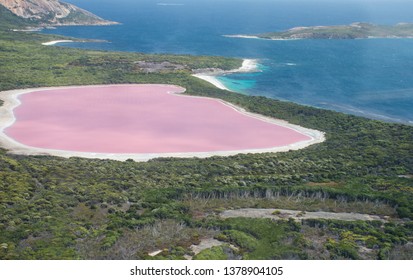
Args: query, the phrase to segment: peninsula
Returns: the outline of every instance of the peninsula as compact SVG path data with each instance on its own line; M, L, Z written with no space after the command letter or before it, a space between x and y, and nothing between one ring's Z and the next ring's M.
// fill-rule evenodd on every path
M311 39L356 39L379 38L413 38L413 23L402 23L392 26L376 25L368 23L361 23L353 23L349 25L327 26L297 27L285 31L264 33L252 35L225 35L225 37L240 38L264 39L275 40Z

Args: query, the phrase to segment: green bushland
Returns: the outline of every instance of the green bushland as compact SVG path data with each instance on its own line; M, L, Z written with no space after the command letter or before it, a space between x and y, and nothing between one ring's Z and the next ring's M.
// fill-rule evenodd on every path
M163 83L180 85L187 89L186 94L217 97L263 115L284 119L293 123L326 132L327 141L302 150L283 153L252 154L223 157L177 159L169 158L155 159L145 163L75 158L67 159L49 156L24 156L11 154L0 148L0 259L144 259L151 250L164 249L159 258L181 259L190 246L213 231L233 245L241 247L240 257L254 259L288 258L390 258L410 255L412 249L401 245L412 241L411 233L399 233L411 228L413 189L413 128L407 125L387 123L260 97L247 96L220 90L205 82L191 76L192 69L211 68L231 69L241 66L241 59L176 55L152 55L82 50L43 45L39 43L62 37L9 31L4 27L0 32L0 90L34 87L120 83ZM237 219L221 220L214 217L214 210L197 204L215 201L217 207L264 206L276 199L283 202L285 206L300 210L334 209L334 203L355 206L362 212L376 214L373 205L383 205L387 210L378 213L390 215L392 223L385 235L373 235L372 230L382 231L379 226L362 228L372 236L368 241L359 241L360 232L344 235L335 231L336 224L328 223L318 226L299 225L290 221L249 220ZM167 62L184 66L182 70L170 69L148 74L137 66L136 61ZM374 243L371 254L364 254L360 242ZM313 248L307 244L316 238L321 246ZM357 226L359 222L348 222L348 227ZM228 199L235 201L235 205L228 205ZM300 205L300 199L308 202Z
M104 84L143 83L162 83L169 84L176 83L186 87L188 91L196 92L200 84L194 81L197 79L190 76L192 69L213 68L219 68L227 70L241 67L242 61L238 59L234 59L218 57L201 57L178 55L149 55L134 53L125 53L90 51L58 47L42 46L40 43L56 39L68 39L55 36L51 38L45 35L20 32L0 32L1 40L0 45L0 60L2 64L0 71L0 90L6 90L18 88L33 88L45 86L83 85ZM140 61L153 62L168 62L183 66L184 70L166 70L156 73L147 73L139 68L136 62Z
M239 248L239 253L243 259L306 259L307 255L298 244L301 243L300 225L292 220L275 222L268 219L258 219L232 218L224 221L217 221L215 226L221 227L222 233L217 236L219 240L227 242Z
M325 244L325 248L330 252L330 259L357 259L366 258L366 256L363 257L362 254L371 254L367 258L388 259L404 259L405 255L395 250L396 246L404 246L411 242L411 238L413 235L413 222L407 222L403 224L389 223L383 223L376 221L369 222L361 221L354 222L321 220L307 220L302 223L310 227L326 230L325 234L330 236ZM410 257L413 256L410 250ZM364 251L359 249L364 247Z
M0 5L0 30L6 30L24 28L30 25L30 21L19 17L15 15L2 5Z
M351 39L375 37L378 38L392 38L396 37L409 38L413 35L413 24L398 24L393 26L377 25L366 23L359 23L355 25L327 26L322 28L318 27L310 27L303 29L292 29L282 32L273 32L257 35L258 37L268 39L280 38L285 39L303 38L312 39Z
M216 246L211 248L202 251L193 258L195 260L228 260L228 256L226 252L227 251L233 251L227 246Z

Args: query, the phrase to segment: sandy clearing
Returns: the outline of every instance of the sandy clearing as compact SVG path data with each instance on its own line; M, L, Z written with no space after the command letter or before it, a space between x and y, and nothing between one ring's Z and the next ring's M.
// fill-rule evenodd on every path
M300 142L285 146L265 149L250 149L231 151L200 152L180 153L143 153L139 154L133 153L96 153L68 151L53 149L46 149L31 147L22 144L9 137L5 134L4 130L15 122L13 111L21 102L17 99L20 95L36 91L40 91L60 89L87 88L97 87L94 85L92 86L82 86L42 88L14 90L10 91L0 92L0 99L4 101L4 105L0 107L0 145L4 148L8 149L11 153L27 155L50 155L64 157L78 157L102 159L111 159L123 161L130 159L138 161L147 161L154 158L163 157L177 157L182 158L195 157L204 158L214 156L229 156L238 154L255 153L278 152L301 149L317 143L321 143L325 140L324 133L294 125L282 120L273 119L260 115L248 112L241 108L221 100L218 101L247 116L262 120L266 122L289 128L310 137L310 140ZM210 99L215 100L217 99L202 97L194 97L186 96L190 98ZM183 93L185 89L181 88Z
M308 212L291 210L279 209L266 209L244 208L245 209L227 210L220 214L220 217L225 218L234 218L238 217L253 218L269 218L274 220L287 219L292 218L296 220L315 219L326 219L348 221L371 221L375 220L384 222L388 221L386 219L376 215L363 214L357 213L341 213L325 212L321 211L317 212Z
M202 239L200 243L196 245L191 245L190 248L195 255L199 254L202 251L206 249L209 249L213 247L224 245L225 243L222 242L213 238L210 238L206 239Z

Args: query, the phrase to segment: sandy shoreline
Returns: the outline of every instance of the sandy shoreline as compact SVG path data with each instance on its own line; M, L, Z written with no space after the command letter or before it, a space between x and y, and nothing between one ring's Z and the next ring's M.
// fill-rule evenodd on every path
M233 70L225 71L215 71L195 74L191 75L193 76L208 82L212 84L218 88L224 90L231 91L233 90L228 89L222 82L217 79L217 76L220 76L233 73L243 73L256 72L260 71L258 68L258 60L256 59L244 59L241 67L237 69Z
M237 38L252 39L261 39L260 37L252 35L223 35L223 37L230 38Z
M0 99L5 102L0 108L0 147L7 149L10 153L26 155L48 155L68 158L73 157L77 157L101 159L110 159L124 161L128 159L132 159L136 161L147 161L154 158L165 157L190 158L192 157L205 158L213 156L228 156L240 154L255 153L280 152L285 152L291 150L296 150L305 148L311 145L325 141L324 133L316 130L309 129L296 125L291 124L285 121L271 118L248 112L244 109L224 101L220 100L222 103L243 114L267 122L291 129L308 136L310 140L303 141L284 146L265 149L238 150L234 151L221 151L201 152L179 153L168 153L128 154L93 153L83 152L69 151L46 149L38 148L27 146L16 141L5 134L4 130L15 122L15 117L12 110L20 104L18 97L23 94L36 91L62 89L95 87L99 85L92 86L82 86L60 87L24 89L0 92ZM214 99L207 97L195 97L205 99ZM100 85L104 87L109 85ZM187 96L192 98L194 96Z
M51 41L42 43L42 45L46 46L50 46L60 43L70 43L75 41L72 40L53 40L55 41Z
M248 39L266 40L271 41L289 41L302 40L302 38L263 38L258 36L252 35L245 35L239 34L241 35L223 35L223 37L230 38Z

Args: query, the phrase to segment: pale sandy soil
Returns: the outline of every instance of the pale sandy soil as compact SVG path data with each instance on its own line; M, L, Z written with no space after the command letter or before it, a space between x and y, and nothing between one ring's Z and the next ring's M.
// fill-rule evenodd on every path
M162 250L158 250L148 253L149 256L153 257L158 255L164 251Z
M196 255L200 253L201 251L214 247L223 245L224 243L220 241L213 238L208 238L210 239L202 239L200 243L197 245L191 245L190 248L194 253Z
M73 157L77 157L101 159L110 159L122 161L130 159L137 161L147 161L151 159L162 157L190 158L194 157L201 158L205 158L213 156L228 156L240 154L254 153L285 152L291 150L295 150L302 149L311 145L325 141L324 133L319 131L305 128L300 126L294 125L282 120L274 119L248 112L241 108L227 102L221 100L221 102L239 112L248 116L281 126L292 129L310 137L310 140L295 143L287 146L264 149L239 150L235 151L215 151L211 152L179 153L125 154L93 153L45 149L27 146L16 141L6 135L3 131L15 122L15 118L13 114L13 109L17 107L20 103L18 99L19 95L35 91L46 90L74 88L79 88L78 85L73 87L62 87L46 88L24 89L0 92L0 99L5 102L0 108L0 147L7 149L10 153L26 155L48 155L68 158ZM86 87L95 87L93 86L83 86ZM204 97L196 97L199 98L206 98Z
M190 248L194 254L194 255L198 255L201 252L206 249L210 249L211 248L220 246L225 245L229 246L232 250L237 251L240 249L231 244L224 242L222 242L216 239L212 238L205 238L207 239L202 239L200 243L197 245L191 245ZM185 258L189 260L193 259L192 258L192 256L190 256L186 255Z
M228 210L221 213L220 216L223 218L234 218L238 217L253 218L269 218L275 220L292 218L296 220L313 219L327 219L347 221L371 221L375 220L379 221L386 222L386 217L382 218L382 217L376 215L372 215L356 213L341 213L325 212L321 211L317 212L308 212L291 210L279 209L264 209L246 208L244 209Z

